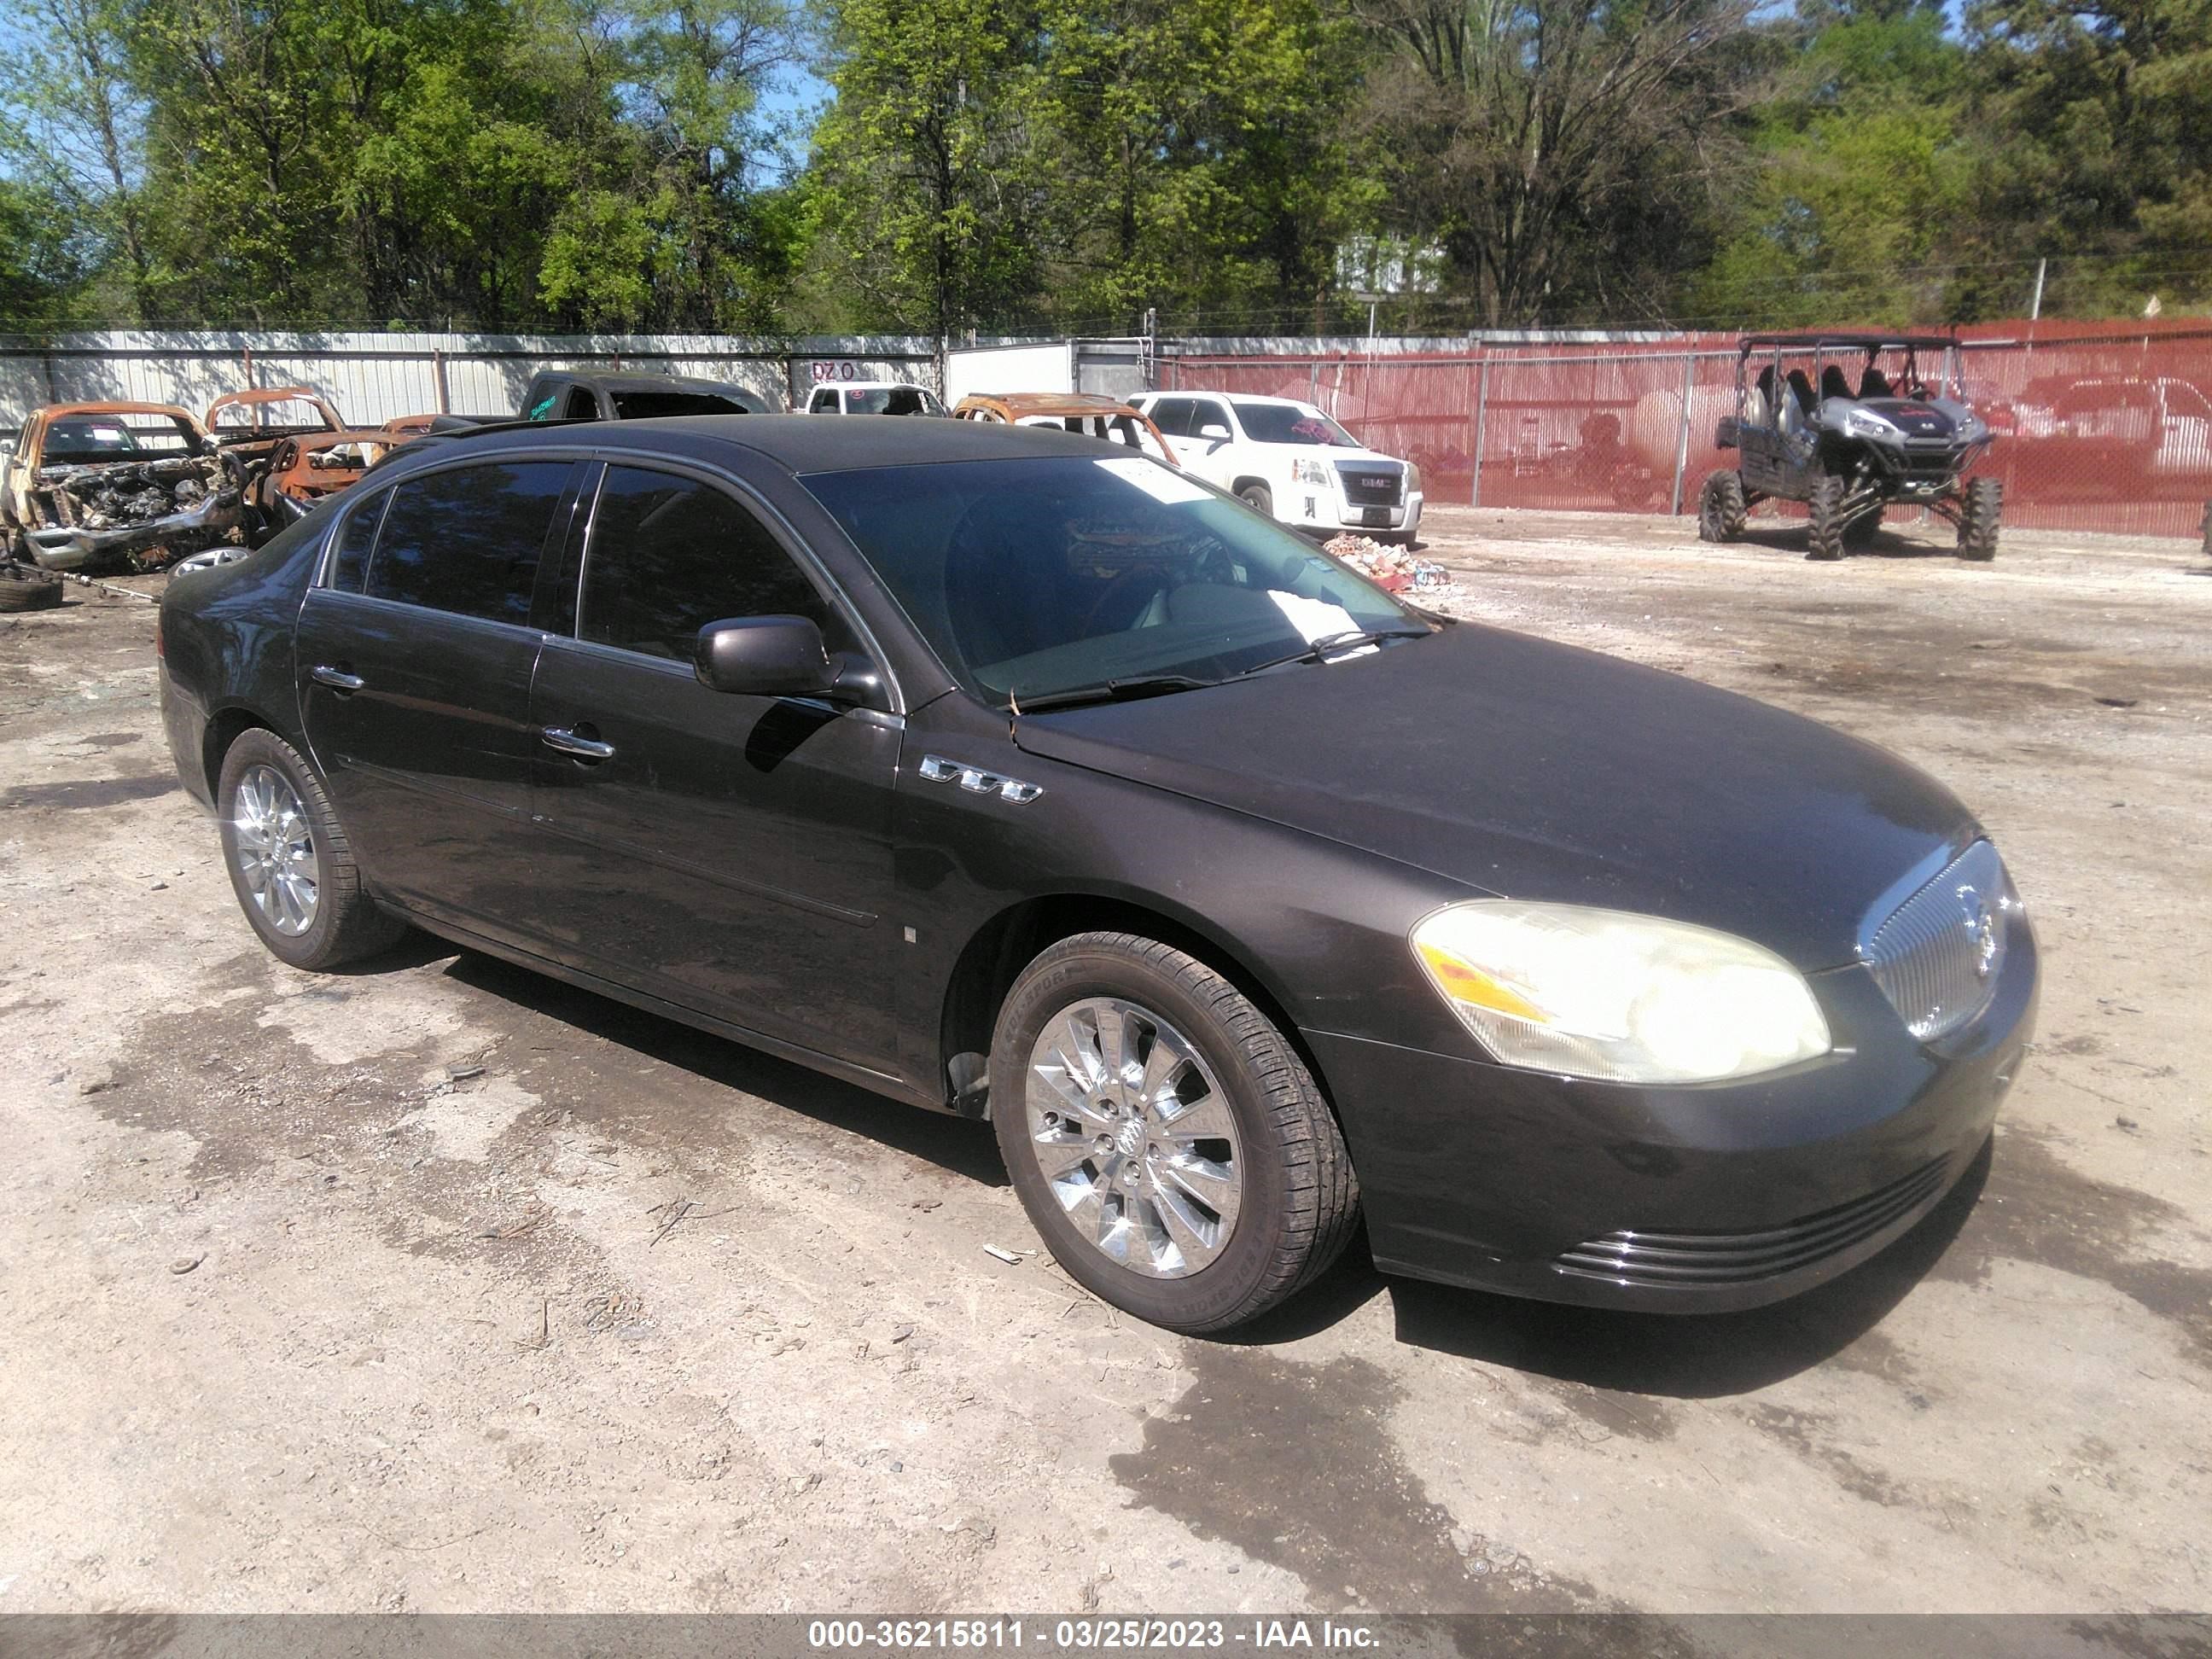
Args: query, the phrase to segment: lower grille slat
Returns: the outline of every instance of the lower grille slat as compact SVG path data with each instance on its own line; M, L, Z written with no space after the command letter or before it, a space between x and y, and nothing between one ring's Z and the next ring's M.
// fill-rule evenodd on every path
M1942 1190L1948 1162L1939 1158L1853 1202L1811 1215L1785 1227L1738 1233L1662 1233L1625 1230L1586 1242L1553 1259L1553 1270L1565 1274L1654 1285L1755 1282L1808 1267L1873 1237L1929 1201Z

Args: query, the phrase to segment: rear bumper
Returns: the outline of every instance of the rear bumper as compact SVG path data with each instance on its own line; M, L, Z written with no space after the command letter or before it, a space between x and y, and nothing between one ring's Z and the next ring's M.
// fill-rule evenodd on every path
M1376 1265L1385 1271L1535 1299L1644 1312L1724 1313L1784 1300L1839 1275L1894 1242L1940 1203L1982 1149L2033 1031L2038 974L2033 933L2021 927L1990 1008L1939 1046L1912 1043L1866 972L1854 967L1815 977L1833 1030L1860 1035L1852 1051L1744 1084L1644 1089L1575 1080L1328 1034L1306 1034L1352 1141Z

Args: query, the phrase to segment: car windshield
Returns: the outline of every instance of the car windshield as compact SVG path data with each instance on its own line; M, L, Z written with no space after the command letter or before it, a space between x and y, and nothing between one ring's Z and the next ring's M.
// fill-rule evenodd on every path
M1249 441L1262 443L1359 448L1358 441L1324 413L1306 406L1232 400L1232 405Z
M847 414L874 414L940 416L945 412L934 396L923 388L908 386L851 388L845 391Z
M970 690L991 701L1024 700L1138 680L1216 681L1272 664L1334 637L1372 632L1414 635L1429 631L1413 614L1304 540L1183 475L1143 457L1038 457L811 474L801 481L846 531L950 671Z

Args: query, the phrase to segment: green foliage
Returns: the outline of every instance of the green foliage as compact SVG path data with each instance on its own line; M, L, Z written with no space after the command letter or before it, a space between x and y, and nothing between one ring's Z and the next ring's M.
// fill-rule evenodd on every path
M1936 323L2020 312L2040 258L2051 261L2046 311L2089 314L2212 304L2212 6L2201 0L1967 0L1963 15L1929 0L1802 0L1786 15L1763 0L18 0L0 68L0 324L33 330L84 321L311 325L410 321L503 329L1133 331L1155 310L1168 328L1261 332L1365 324L1365 301L1340 289L1339 251L1383 236L1435 277L1382 303L1384 327L1596 324ZM769 94L803 60L835 94L812 125Z

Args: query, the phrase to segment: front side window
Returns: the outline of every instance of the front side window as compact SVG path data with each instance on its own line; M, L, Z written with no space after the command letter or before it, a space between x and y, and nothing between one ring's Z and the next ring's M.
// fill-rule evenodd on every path
M570 389L562 412L563 418L575 420L591 420L598 418L599 411L595 394L588 388L580 386Z
M754 514L722 491L702 481L644 468L609 467L593 514L585 563L577 629L578 638L665 658L689 660L701 627L717 620L769 615L794 615L812 619L828 637L836 634L830 606Z
M1194 402L1188 430L1191 436L1204 437L1207 427L1218 427L1233 437L1235 430L1231 426L1226 411L1219 403L1206 399L1200 399Z
M1272 664L1332 636L1369 631L1424 635L1428 627L1380 591L1295 535L1169 468L1141 457L1044 457L871 469L806 476L801 482L839 522L951 673L987 700L1027 699L1143 678L1225 678Z
M810 408L810 413L835 412L837 407L838 393L835 388L821 388L814 392Z
M1253 403L1239 400L1234 405L1248 439L1261 443L1360 448L1358 441L1321 410L1306 405Z
M520 625L529 621L537 570L555 510L564 495L571 467L566 461L519 461L463 466L405 481L394 487L363 586L368 594L452 613Z

